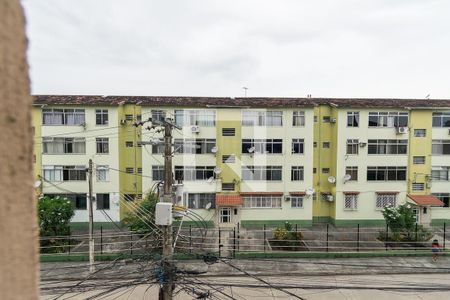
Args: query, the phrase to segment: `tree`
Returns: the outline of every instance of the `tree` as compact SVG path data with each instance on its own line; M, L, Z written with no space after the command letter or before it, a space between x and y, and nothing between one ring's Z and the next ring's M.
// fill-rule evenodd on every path
M70 221L74 215L74 207L72 203L65 198L58 197L52 198L45 196L38 199L38 216L41 236L52 236L65 235L69 234L70 227L69 226Z
M419 242L428 241L432 237L432 233L421 225L416 225L416 217L413 210L412 206L408 203L404 203L396 207L392 206L387 206L383 209L382 213L389 229L390 230L388 238L390 241L403 242L415 241ZM386 239L386 232L380 232L380 236L379 239L382 240Z
M122 222L126 225L130 227L131 230L141 233L147 233L153 231L149 225L154 224L154 216L156 205L158 201L158 196L154 193L149 193L138 205L134 211L128 213Z

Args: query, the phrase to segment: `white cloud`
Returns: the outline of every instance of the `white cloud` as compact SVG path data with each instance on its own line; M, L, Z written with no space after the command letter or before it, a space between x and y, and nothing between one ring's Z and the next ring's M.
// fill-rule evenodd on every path
M450 43L446 36L450 29L450 23L446 14L450 7L450 2L442 0L431 1L407 0L390 1L386 0L299 1L295 0L276 1L248 0L239 1L199 0L148 1L30 0L23 0L27 17L27 29L30 42L29 55L33 93L168 95L191 95L236 96L242 95L241 86L249 86L249 96L304 96L310 93L314 96L343 97L423 97L429 93L435 98L450 98L448 79Z

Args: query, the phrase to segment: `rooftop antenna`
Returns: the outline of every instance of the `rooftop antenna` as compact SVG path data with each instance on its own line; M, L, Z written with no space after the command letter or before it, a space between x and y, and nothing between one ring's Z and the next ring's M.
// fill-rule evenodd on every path
M244 97L247 97L247 91L249 88L244 86L244 87L241 88L244 90Z
M429 99L430 99L430 96L432 95L429 94L424 98Z

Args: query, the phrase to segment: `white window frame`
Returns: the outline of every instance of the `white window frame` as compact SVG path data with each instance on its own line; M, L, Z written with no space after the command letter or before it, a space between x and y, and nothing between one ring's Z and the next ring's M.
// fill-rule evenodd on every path
M232 222L232 208L228 207L220 207L219 214L219 222L225 224L233 223Z
M175 110L174 114L175 116L175 123L179 126L183 127L184 126L191 126L210 127L214 127L216 123L216 110L204 109L202 110Z
M96 120L96 124L97 126L108 125L109 121L108 109L96 109L95 112Z
M344 210L358 210L358 194L344 194Z
M432 166L431 175L431 179L434 181L450 181L450 166Z
M282 181L283 176L282 171L282 166L242 166L242 177L241 175L242 180L252 180L256 181L260 180L269 181Z
M375 206L377 210L382 210L387 206L391 206L395 207L397 203L397 194L391 193L376 193L376 197Z
M283 126L283 111L266 111L246 110L242 110L242 126L260 126L279 127Z
M369 139L367 147L368 149L368 155L408 155L408 139ZM371 153L371 149L375 148L375 153Z
M305 125L305 112L303 111L293 111L293 117L292 126L295 127L304 127Z
M96 178L98 182L109 182L110 178L109 177L109 166L107 165L97 165L96 170Z
M304 167L302 166L291 166L291 181L304 181Z
M257 209L264 209L281 208L282 206L282 196L272 195L254 195L249 196L244 196L243 199L244 204L243 206L244 208Z
M418 165L422 165L426 163L426 157L424 156L413 156L413 164Z
M450 155L450 140L437 140L433 139L432 142L432 155ZM445 151L447 153L444 153L444 149Z
M359 139L347 139L346 148L346 154L349 155L358 155L359 153Z
M291 202L291 208L293 208L302 209L303 207L304 197L302 196L290 196Z
M409 113L407 112L369 112L368 121L368 127L371 128L384 128L403 127L407 127L409 123ZM376 126L372 126L370 125L370 121L371 117L377 118L377 124ZM403 120L406 116L406 124L402 123L404 124L399 125L399 121L401 117Z
M352 111L348 111L350 112L347 112L347 127L359 127L360 120L359 116L359 112ZM355 124L356 122L356 126Z

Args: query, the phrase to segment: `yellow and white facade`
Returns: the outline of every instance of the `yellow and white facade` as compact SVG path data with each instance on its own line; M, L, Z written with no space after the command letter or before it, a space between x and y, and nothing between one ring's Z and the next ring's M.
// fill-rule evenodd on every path
M329 222L340 226L355 225L383 225L382 206L409 202L416 208L418 221L425 224L436 224L450 219L450 100L435 101L392 99L231 98L92 96L36 96L33 117L35 130L36 176L43 177L42 194L87 193L87 181L82 177L73 179L64 168L61 179L50 166L87 166L87 160L92 159L95 165L108 167L108 181L94 182L94 194L109 194L109 210L95 208L95 219L106 222L105 212L115 220L120 220L129 205L120 205L154 189L163 178L164 160L161 143L164 132L150 126L168 117L180 128L174 130L173 171L176 184L174 201L190 208L211 224L226 226L260 227L281 224L285 222L307 226L314 223ZM85 152L79 153L50 153L44 143L55 137L61 137L85 139ZM83 110L85 121L80 125L62 124L46 124L44 114L50 121L49 109L56 109L56 123L61 110L68 109L68 122L72 124L71 109ZM443 200L444 207L437 207L427 202L414 202L427 194ZM108 153L98 153L97 139L109 137ZM75 217L74 222L87 222L87 210L79 209ZM100 111L108 114L108 124L97 124Z

